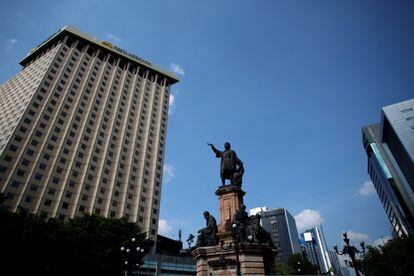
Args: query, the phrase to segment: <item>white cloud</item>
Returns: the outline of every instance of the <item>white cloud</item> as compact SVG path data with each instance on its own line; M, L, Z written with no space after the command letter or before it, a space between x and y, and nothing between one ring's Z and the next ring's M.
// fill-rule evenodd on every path
M321 224L322 224L323 220L323 219L319 211L307 209L306 209L294 217L296 222L297 227L299 232L312 228Z
M174 113L175 107L175 95L171 94L170 93L169 100L169 115L172 115Z
M18 42L19 41L15 38L11 38L6 40L8 41L5 43L5 49L7 52L12 50Z
M106 35L109 39L119 43L120 42L121 42L122 40L124 40L119 37L113 34L109 33L106 34Z
M162 235L166 235L170 234L173 228L171 225L169 225L167 221L163 219L161 219L159 220L158 229L158 233Z
M173 115L175 110L176 104L176 98L178 91L174 91L170 94L169 99L169 115Z
M172 62L170 64L170 70L171 70L175 73L179 75L185 76L185 72L184 72L183 68L176 64Z
M357 193L357 195L363 197L367 197L376 194L376 192L375 188L373 184L370 180L366 180L359 189Z
M359 243L361 241L366 241L370 239L370 237L366 234L357 232L350 230L348 232L347 230L348 238L351 240L350 243Z
M381 246L385 245L388 241L392 239L391 237L385 236L386 237L379 238L372 243L373 246Z
M166 163L163 167L163 171L165 183L167 183L175 176L174 174L174 170L175 170L173 165Z

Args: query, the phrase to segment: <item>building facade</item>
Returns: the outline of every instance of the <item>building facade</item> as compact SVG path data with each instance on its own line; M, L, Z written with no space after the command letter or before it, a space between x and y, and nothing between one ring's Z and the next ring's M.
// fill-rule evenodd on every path
M391 223L392 232L394 236L403 236L413 232L414 226L414 135L414 100L410 100L385 107L383 107L381 115L381 123L363 127L362 132L362 137L363 143L368 159L368 172Z
M258 212L261 216L261 225L266 231L270 233L272 240L276 247L277 252L276 261L279 262L287 262L292 255L296 253L301 253L301 248L299 242L299 238L295 220L291 214L284 208L280 208L269 210L265 207L258 207L260 208L255 208L250 211L250 215Z
M328 254L334 271L334 274L338 276L343 276L342 269L340 265L340 263L336 252L331 250L328 250Z
M309 261L318 268L319 273L325 273L331 270L332 265L331 261L329 257L328 249L323 231L321 226L304 231L301 235L301 239L304 240L306 249L306 255Z
M126 217L129 221L136 222L149 238L156 240L159 216L170 87L179 80L169 73L159 69L150 63L109 43L83 33L69 26L65 26L30 52L20 63L23 67L19 73L0 86L0 188L6 199L4 205L12 211L23 208L32 213L38 213L64 220L87 213L95 213L108 217Z

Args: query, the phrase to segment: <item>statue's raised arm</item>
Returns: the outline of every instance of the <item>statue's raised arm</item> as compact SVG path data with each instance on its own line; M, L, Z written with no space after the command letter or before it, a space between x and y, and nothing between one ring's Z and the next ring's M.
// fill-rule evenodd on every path
M217 158L220 158L222 154L222 152L216 149L214 145L210 143L207 143L207 145L209 145L214 153L215 153Z
M236 173L238 173L237 177L239 178L236 185L241 185L241 177L244 172L243 164L237 156L236 151L232 150L229 142L224 143L224 151L217 150L212 143L207 143L211 148L214 153L215 153L217 158L221 158L220 176L222 181L222 185L225 186L225 179L229 179L232 185L235 185L234 181L234 177Z

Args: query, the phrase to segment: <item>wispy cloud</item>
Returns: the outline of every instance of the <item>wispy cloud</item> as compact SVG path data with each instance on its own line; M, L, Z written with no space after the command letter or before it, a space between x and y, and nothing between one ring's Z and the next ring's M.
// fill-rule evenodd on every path
M357 195L361 197L368 197L372 195L376 194L376 192L375 188L373 184L370 180L368 180L364 182L357 192Z
M324 220L321 215L319 211L316 210L306 209L294 217L296 222L297 227L300 232L314 227L320 225Z
M162 235L166 235L170 234L173 228L165 219L161 219L159 220L158 229L158 233Z
M176 103L176 97L178 93L178 91L174 91L170 94L169 99L169 115L173 115L175 111Z
M176 64L172 62L170 64L170 70L171 70L175 73L179 75L185 76L185 73L183 68L177 64Z
M377 240L373 241L372 245L375 246L384 246L388 241L392 239L391 237L386 236L384 237L378 238Z
M165 183L166 183L170 182L173 177L175 176L174 174L174 170L175 170L173 165L166 163L165 165L164 163L163 170L164 179Z
M106 36L111 40L118 43L121 42L122 42L123 39L111 33L107 33Z
M348 237L350 240L355 242L366 241L370 239L369 235L368 235L364 233L356 232L352 230L348 230L350 231L347 231Z
M11 38L7 39L7 40L5 44L5 50L7 51L11 51L15 46L18 42L19 41L15 38Z

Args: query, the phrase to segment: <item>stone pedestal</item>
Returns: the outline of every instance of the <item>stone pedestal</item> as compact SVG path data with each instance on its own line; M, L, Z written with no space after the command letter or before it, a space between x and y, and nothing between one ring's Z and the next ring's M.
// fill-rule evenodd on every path
M235 251L233 250L228 251L222 249L219 244L218 246L202 247L195 249L192 253L193 257L197 260L197 276L224 276L237 275L237 264ZM267 275L275 273L275 268L273 263L274 257L274 252L266 246L268 245L253 243L251 244L242 244L239 251L239 262L241 275Z
M234 245L233 236L231 230L231 224L233 216L243 203L243 198L246 193L239 186L227 185L217 189L215 193L218 197L219 201L220 215L220 219L218 227L218 239L223 242L224 246L219 245L215 246L201 247L196 248L192 253L193 258L197 261L197 276L219 276L236 275L237 267L237 263L239 264L241 275L267 275L276 273L274 260L276 252L270 248L267 244L261 244L257 242L245 243L240 243L238 253L234 249ZM230 249L228 245L233 242L233 247Z
M239 209L241 204L243 204L243 196L246 194L240 187L232 185L225 185L227 186L222 186L216 190L215 194L219 197L219 201L220 220L218 232L221 233L227 232L231 230L231 221L235 212Z

